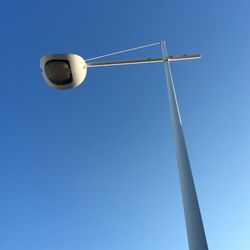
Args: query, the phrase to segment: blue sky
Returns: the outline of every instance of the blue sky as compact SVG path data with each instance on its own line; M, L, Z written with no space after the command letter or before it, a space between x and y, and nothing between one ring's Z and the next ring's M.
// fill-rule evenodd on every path
M1 81L0 104L1 120L0 141L0 201L0 250L7 250L128 250L188 249L171 126L163 67L159 64L96 69L90 69L83 85L70 91L56 91L45 84L39 71L39 60L42 55L53 53L76 53L86 58L157 41L162 39L166 40L169 54L173 55L203 52L203 60L173 63L171 66L182 116L183 124L209 247L213 249L241 250L250 249L249 231L250 225L250 205L249 194L250 160L249 107L250 75L249 64L250 46L249 18L250 1L201 1L196 0L186 1L112 1L57 1L38 1L5 1L0 8L1 38ZM154 47L112 58L121 59L161 56L160 48Z

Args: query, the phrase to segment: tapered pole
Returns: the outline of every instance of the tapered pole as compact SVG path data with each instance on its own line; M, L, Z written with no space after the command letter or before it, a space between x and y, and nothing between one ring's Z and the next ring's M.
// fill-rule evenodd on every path
M169 103L172 122L173 131L176 148L176 152L181 190L187 231L189 247L190 250L207 250L208 248L204 229L202 220L197 196L194 183L189 159L182 127L182 123L179 110L172 77L170 68L168 60L164 60L164 66L166 75L168 94ZM164 58L168 58L165 41L162 41L161 44L163 56Z

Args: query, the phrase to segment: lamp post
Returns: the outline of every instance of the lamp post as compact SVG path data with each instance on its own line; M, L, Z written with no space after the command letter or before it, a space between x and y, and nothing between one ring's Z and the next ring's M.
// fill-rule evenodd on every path
M164 60L164 65L167 81L168 96L174 137L176 149L176 154L179 173L179 177L181 186L182 197L188 237L189 247L190 250L203 250L208 249L205 233L202 220L197 196L194 183L189 159L182 127L182 123L175 91L170 68L168 60ZM161 44L163 56L164 58L168 58L165 42L166 41L162 41Z
M165 41L161 41L155 43L116 52L85 60L79 56L74 54L58 54L45 56L41 58L40 65L43 76L46 82L52 87L59 89L67 89L75 87L81 84L84 80L87 72L87 68L125 65L149 63L163 63L165 69L169 103L176 151L177 160L181 189L188 240L190 250L207 250L208 248L202 220L197 196L194 183L189 159L183 131L181 118L175 91L169 63L173 61L196 59L201 58L201 54L174 56L168 56ZM101 62L89 62L94 60L118 54L125 53L129 51L140 49L160 44L162 51L162 58L154 58Z

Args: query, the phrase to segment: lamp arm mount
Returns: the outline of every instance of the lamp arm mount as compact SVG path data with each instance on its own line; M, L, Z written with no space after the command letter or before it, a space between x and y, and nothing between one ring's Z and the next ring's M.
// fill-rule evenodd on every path
M86 66L87 68L102 67L111 66L130 65L138 64L155 63L162 63L167 61L169 62L176 61L189 60L194 59L198 59L202 57L202 55L200 54L192 54L190 55L184 55L174 56L170 56L166 58L155 58L137 59L128 60L116 61L96 62L87 63Z

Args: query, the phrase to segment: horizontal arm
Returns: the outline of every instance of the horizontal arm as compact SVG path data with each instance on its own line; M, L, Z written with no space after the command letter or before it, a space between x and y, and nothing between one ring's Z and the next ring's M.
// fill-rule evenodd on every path
M200 59L202 56L202 54L193 54L191 55L172 56L169 56L167 59L167 61L171 62L172 61L176 61L187 60L196 59Z
M87 66L88 68L99 67L113 66L126 65L142 64L149 63L158 63L166 61L172 62L173 61L179 61L184 60L197 59L201 58L201 54L193 54L191 55L172 56L170 56L166 59L162 58L155 58L137 59L130 60L116 61L99 62L87 63L86 67Z
M100 67L111 66L128 65L139 64L152 63L156 63L163 62L163 58L148 58L146 59L136 59L132 60L116 61L102 62L88 63L87 66L88 68L93 67Z

